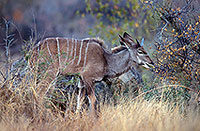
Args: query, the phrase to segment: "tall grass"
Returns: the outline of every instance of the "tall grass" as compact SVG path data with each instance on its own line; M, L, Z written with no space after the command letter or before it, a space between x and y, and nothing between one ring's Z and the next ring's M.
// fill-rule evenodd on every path
M199 124L200 118L199 109L190 105L187 105L183 102L179 104L175 104L176 101L167 101L165 96L165 100L158 100L156 96L155 99L147 99L144 97L139 97L136 99L132 99L132 97L127 97L127 95L122 95L117 101L109 100L109 96L104 102L99 99L100 111L98 117L94 115L88 110L86 106L79 112L76 111L76 99L77 91L68 91L72 94L67 94L67 98L64 102L66 102L65 106L67 106L65 110L61 109L59 102L63 103L63 97L59 97L65 94L57 92L53 92L54 94L50 94L51 98L50 100L46 95L45 99L40 95L40 91L44 86L48 87L50 83L48 83L42 78L39 82L35 82L37 77L28 73L32 72L27 72L21 78L15 77L7 82L5 83L0 83L0 131L25 131L29 130L46 131L52 131L81 130L86 131L90 130L105 131L109 130L114 131L133 131L131 130L141 131L145 130L150 131L158 130L159 131L167 131L171 130L176 131L180 131L200 130L200 126ZM159 94L165 94L167 90L160 90Z
M192 130L196 131L200 130L200 124L199 126L200 116L198 110L191 110L191 108L185 106L184 112L180 112L181 105L176 105L175 107L173 103L158 101L154 100L148 101L142 98L136 99L135 100L128 98L122 98L118 104L104 104L100 102L100 113L98 118L90 113L89 111L83 109L81 113L71 111L65 112L65 115L62 114L58 108L48 108L44 104L44 99L37 99L41 101L36 102L30 89L22 88L26 86L25 85L17 90L13 90L10 88L2 88L0 91L1 96L0 101L0 131L21 131L34 130L49 131L84 130L88 131L89 130L102 131L106 130L119 131L133 131L131 130L141 131L145 130L150 131L156 131L154 130L163 131L167 131L171 130L176 131L188 131Z

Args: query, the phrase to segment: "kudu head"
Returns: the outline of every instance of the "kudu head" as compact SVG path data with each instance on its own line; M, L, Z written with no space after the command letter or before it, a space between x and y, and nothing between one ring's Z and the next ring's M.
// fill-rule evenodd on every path
M132 59L133 63L138 63L136 64L141 65L146 68L151 68L153 66L153 62L150 58L147 53L142 46L143 45L143 41L142 41L141 45L137 39L136 38L136 43L133 39L126 31L123 35L123 37L119 35L120 39L120 41L121 45L125 46L128 50L131 56L131 61Z

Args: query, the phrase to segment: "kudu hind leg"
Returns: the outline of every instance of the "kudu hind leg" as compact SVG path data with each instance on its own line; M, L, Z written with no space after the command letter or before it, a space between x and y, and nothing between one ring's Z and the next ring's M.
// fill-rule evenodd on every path
M87 97L89 101L90 106L89 106L91 114L97 115L96 112L97 114L96 109L95 107L97 106L95 106L96 104L96 100L95 91L93 85L94 87L94 83L89 83L91 84L87 83L86 85Z
M95 92L94 88L95 89L94 85L95 87L94 75L93 77L94 73L95 72L84 72L84 74L82 74L83 78L83 83L84 81L85 88L87 95L87 97L89 101L90 106L90 110L91 114L92 114L96 115L96 111L95 107L96 101Z
M93 89L90 89L93 91L89 91L88 96L89 101L90 105L90 109L91 111L95 111L96 109L95 110L96 98L95 93Z

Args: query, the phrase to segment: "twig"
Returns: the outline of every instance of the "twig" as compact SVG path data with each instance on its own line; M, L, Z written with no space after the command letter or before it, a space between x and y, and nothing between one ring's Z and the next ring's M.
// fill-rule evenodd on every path
M5 82L6 78L3 73L4 72L0 71L1 76L2 76Z
M169 22L167 20L166 23L163 27L160 32L160 35L159 40L162 40L162 37L163 31L167 26Z
M10 46L13 40L14 39L9 40L11 36L7 33L9 33L8 29L9 31L9 26L10 22L5 19L4 18L5 26L6 26L5 31L6 34L5 39L5 43L6 57L6 66L5 64L6 68L6 79L8 79L10 67L9 65L11 60L10 59Z

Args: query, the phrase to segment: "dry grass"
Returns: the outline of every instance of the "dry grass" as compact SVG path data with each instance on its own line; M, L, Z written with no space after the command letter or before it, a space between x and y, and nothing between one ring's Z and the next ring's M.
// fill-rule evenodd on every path
M131 102L121 104L115 107L104 107L102 114L103 114L101 118L102 123L96 127L99 130L113 130L117 131L124 130L141 130L139 131L147 130L145 131L153 130L153 131L157 130L161 131L161 130L165 131L174 130L183 130L200 130L199 121L200 117L193 112L189 112L188 116L182 116L184 115L179 113L179 107L169 109L169 105L165 103L161 103L142 101L143 102L139 102L129 103Z
M180 106L172 107L169 103L165 103L152 101L138 100L134 101L122 99L118 105L101 105L101 112L98 119L87 111L82 111L81 115L76 113L70 112L66 113L65 118L59 113L51 110L39 104L35 104L33 100L16 94L14 95L18 97L13 98L9 97L10 96L14 96L11 92L8 96L9 101L4 102L1 98L1 112L0 131L20 131L35 130L50 131L83 130L89 130L102 131L106 130L119 131L130 131L134 130L139 131L147 130L148 131L152 130L153 131L157 130L162 131L167 131L171 130L176 131L180 131L200 130L199 119L200 121L200 116L198 112L193 110L188 110L184 113L180 113Z

